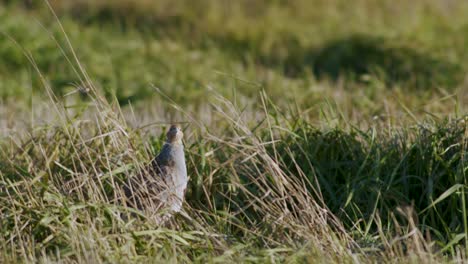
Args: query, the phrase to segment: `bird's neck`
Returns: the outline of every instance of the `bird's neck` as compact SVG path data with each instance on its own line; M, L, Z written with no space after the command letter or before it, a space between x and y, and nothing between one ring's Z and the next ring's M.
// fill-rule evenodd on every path
M181 139L178 139L174 140L167 140L166 143L171 145L174 146L183 146L182 140Z

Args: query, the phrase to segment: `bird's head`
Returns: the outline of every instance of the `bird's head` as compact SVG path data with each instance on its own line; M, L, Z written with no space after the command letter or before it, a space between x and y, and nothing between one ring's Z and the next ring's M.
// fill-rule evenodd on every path
M183 133L179 125L171 125L171 126L169 129L169 130L166 135L167 135L167 142L170 143L182 143Z

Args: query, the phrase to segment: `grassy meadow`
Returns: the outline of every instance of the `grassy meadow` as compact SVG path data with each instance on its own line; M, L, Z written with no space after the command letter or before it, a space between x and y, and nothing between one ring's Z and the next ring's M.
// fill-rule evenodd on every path
M78 0L0 0L0 263L328 263L467 263L468 259L468 5L464 0L377 0L292 0L223 1ZM127 179L140 173L162 147L167 129L172 122L183 126L186 161L190 179L183 211L162 226L149 221L146 212L126 207L122 186Z

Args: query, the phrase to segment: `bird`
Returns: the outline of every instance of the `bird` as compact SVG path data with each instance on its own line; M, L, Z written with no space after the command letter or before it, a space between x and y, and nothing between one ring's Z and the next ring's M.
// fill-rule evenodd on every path
M176 125L171 125L166 135L166 140L159 153L142 172L135 177L129 178L124 188L125 195L127 199L127 203L130 207L142 210L149 214L150 218L161 224L167 221L173 215L181 211L188 182L187 170L186 166L183 142L183 133L180 126Z

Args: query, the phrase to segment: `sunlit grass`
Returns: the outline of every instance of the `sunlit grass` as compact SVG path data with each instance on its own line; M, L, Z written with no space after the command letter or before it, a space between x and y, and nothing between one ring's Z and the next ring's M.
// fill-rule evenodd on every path
M162 2L138 1L103 2L96 6L89 2L50 2L60 18L56 21L43 4L29 9L19 8L16 2L1 6L0 15L4 22L0 41L1 75L0 105L0 262L141 262L157 260L161 262L397 262L467 262L468 247L467 116L467 95L464 77L463 37L453 32L464 32L464 19L454 16L464 8L463 3L443 4L436 1L400 3L409 10L393 10L385 0L378 4L363 0L349 7L340 1L309 3L298 1L296 6L258 2L249 9L243 4L232 4L228 17L223 5L211 0L188 6L174 5L172 10ZM162 227L148 220L146 212L127 207L121 190L127 178L142 171L160 149L166 128L172 122L182 122L185 135L186 158L190 179L183 211ZM450 29L435 41L429 37L443 29ZM207 8L207 16L196 20L199 9ZM369 21L379 24L374 33L366 25ZM395 28L386 24L396 18L402 18ZM362 54L369 55L363 64L355 63ZM330 30L344 20L350 22L337 30ZM43 24L24 18L34 14ZM226 19L225 28L219 27L221 18ZM414 40L423 47L414 47L410 42ZM150 29L159 23L165 27ZM335 64L325 64L333 57ZM195 29L187 30L186 23Z

